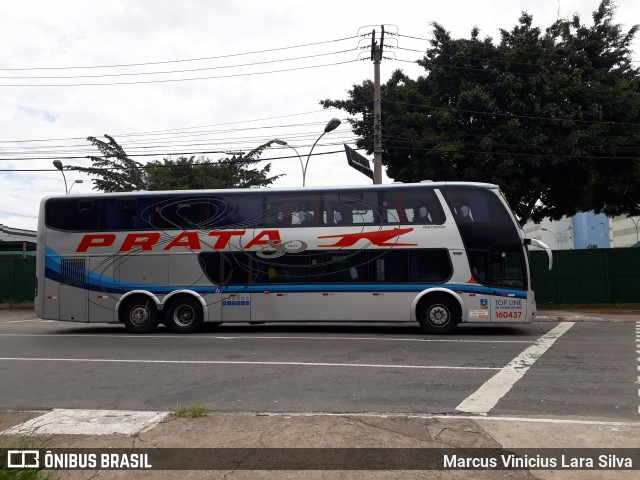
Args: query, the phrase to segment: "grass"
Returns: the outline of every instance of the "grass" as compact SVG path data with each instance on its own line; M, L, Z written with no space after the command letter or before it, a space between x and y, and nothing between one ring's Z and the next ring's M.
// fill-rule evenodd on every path
M171 413L176 417L187 418L191 418L204 417L208 415L208 408L204 405L197 405L193 406L187 406L179 407Z
M53 472L45 472L41 470L32 469L26 470L0 470L0 480L54 480L56 477Z
M4 450L0 455L0 480L54 480L58 478L56 472L42 470L43 467L36 469L7 469L8 460L7 453L7 449L18 450L41 450L40 465L44 463L42 456L43 450L50 447L51 437L38 435L37 431L34 432L20 435L17 441L11 441L9 445L4 443L3 438L0 438L0 449Z

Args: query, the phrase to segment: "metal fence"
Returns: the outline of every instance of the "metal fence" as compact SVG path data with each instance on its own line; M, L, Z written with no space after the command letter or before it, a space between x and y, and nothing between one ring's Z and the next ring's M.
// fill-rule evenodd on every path
M34 298L35 257L31 256L24 258L22 256L4 255L0 257L0 303L15 302L31 302Z
M640 248L617 248L611 249L562 250L553 252L554 262L552 271L547 270L547 255L542 251L531 252L530 257L533 282L537 304L587 304L610 303L640 303Z

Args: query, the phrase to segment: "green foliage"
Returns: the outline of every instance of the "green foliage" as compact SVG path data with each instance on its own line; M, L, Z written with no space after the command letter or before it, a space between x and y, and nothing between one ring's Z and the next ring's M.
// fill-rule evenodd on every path
M55 480L58 476L57 472L43 470L43 468L33 469L7 469L8 461L8 449L29 450L39 450L42 452L50 447L52 441L52 437L39 434L37 426L33 431L16 436L10 436L0 437L0 480Z
M204 157L198 159L182 157L175 160L165 158L162 162L155 161L148 164L149 190L211 189L244 188L271 185L279 176L268 176L272 164L268 164L261 169L251 168L253 164L257 163L260 155L264 149L270 146L272 142L268 142L244 155L237 155L214 162Z
M613 20L614 8L611 0L602 0L593 17L592 26L583 25L579 17L557 21L543 32L532 26L532 17L524 12L510 32L502 29L500 41L495 44L491 38L480 39L478 30L474 28L469 39L453 39L441 25L433 24L433 39L423 59L418 62L429 74L414 80L397 70L382 88L383 161L390 177L400 181L441 180L481 181L499 184L521 222L549 217L555 219L581 211L593 210L610 214L640 214L640 197L637 193L640 177L640 75L631 61L630 45L638 29L636 25L626 33ZM372 82L367 80L349 91L348 100L322 100L324 107L338 107L352 114L362 113L362 120L351 120L353 131L362 138L357 145L373 152Z
M77 170L94 176L94 189L106 192L124 192L136 190L145 190L148 186L148 177L141 163L129 158L123 148L110 136L105 134L106 142L90 136L86 139L99 149L103 156L91 156L92 167L69 167L69 170Z
M203 417L208 415L208 408L204 405L198 405L194 406L186 406L180 407L173 411L172 414L174 416L184 418L194 418Z
M108 142L101 141L92 136L87 139L100 150L103 156L99 157L90 157L93 163L91 167L72 167L68 169L86 172L94 177L94 189L106 192L124 192L138 190L218 189L255 187L271 185L280 175L269 177L271 163L260 169L253 167L259 160L260 154L273 143L268 142L247 153L213 161L205 157L180 157L176 159L164 158L161 162L156 160L145 165L129 158L123 148L112 137L105 135Z

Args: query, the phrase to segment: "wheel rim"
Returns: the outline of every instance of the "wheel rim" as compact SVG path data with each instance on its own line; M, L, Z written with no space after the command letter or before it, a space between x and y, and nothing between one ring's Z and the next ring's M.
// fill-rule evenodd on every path
M193 308L188 305L180 305L174 310L173 317L174 323L179 326L184 327L191 325L193 323L195 316L195 312Z
M146 306L140 305L141 306L136 306L131 309L130 313L129 318L132 324L138 326L144 326L149 320L151 314L149 310Z
M447 324L450 320L450 313L448 309L442 305L433 305L428 311L427 315L429 323L435 326L443 326Z

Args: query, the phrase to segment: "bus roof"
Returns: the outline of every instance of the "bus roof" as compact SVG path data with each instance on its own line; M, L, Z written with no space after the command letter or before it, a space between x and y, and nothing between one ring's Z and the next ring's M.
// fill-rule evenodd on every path
M157 190L151 191L143 190L139 191L106 193L100 192L83 194L63 195L52 195L44 197L42 200L47 200L50 198L90 198L101 197L152 196L177 194L182 195L192 195L215 194L221 195L234 194L257 194L266 192L289 193L314 193L331 191L366 190L380 190L427 187L432 188L440 188L445 186L466 187L470 187L484 189L495 189L500 188L496 185L487 183L455 181L456 182L440 182L424 181L419 183L399 183L372 185L337 186L315 187L292 187L270 188L251 188L217 189L179 190Z

